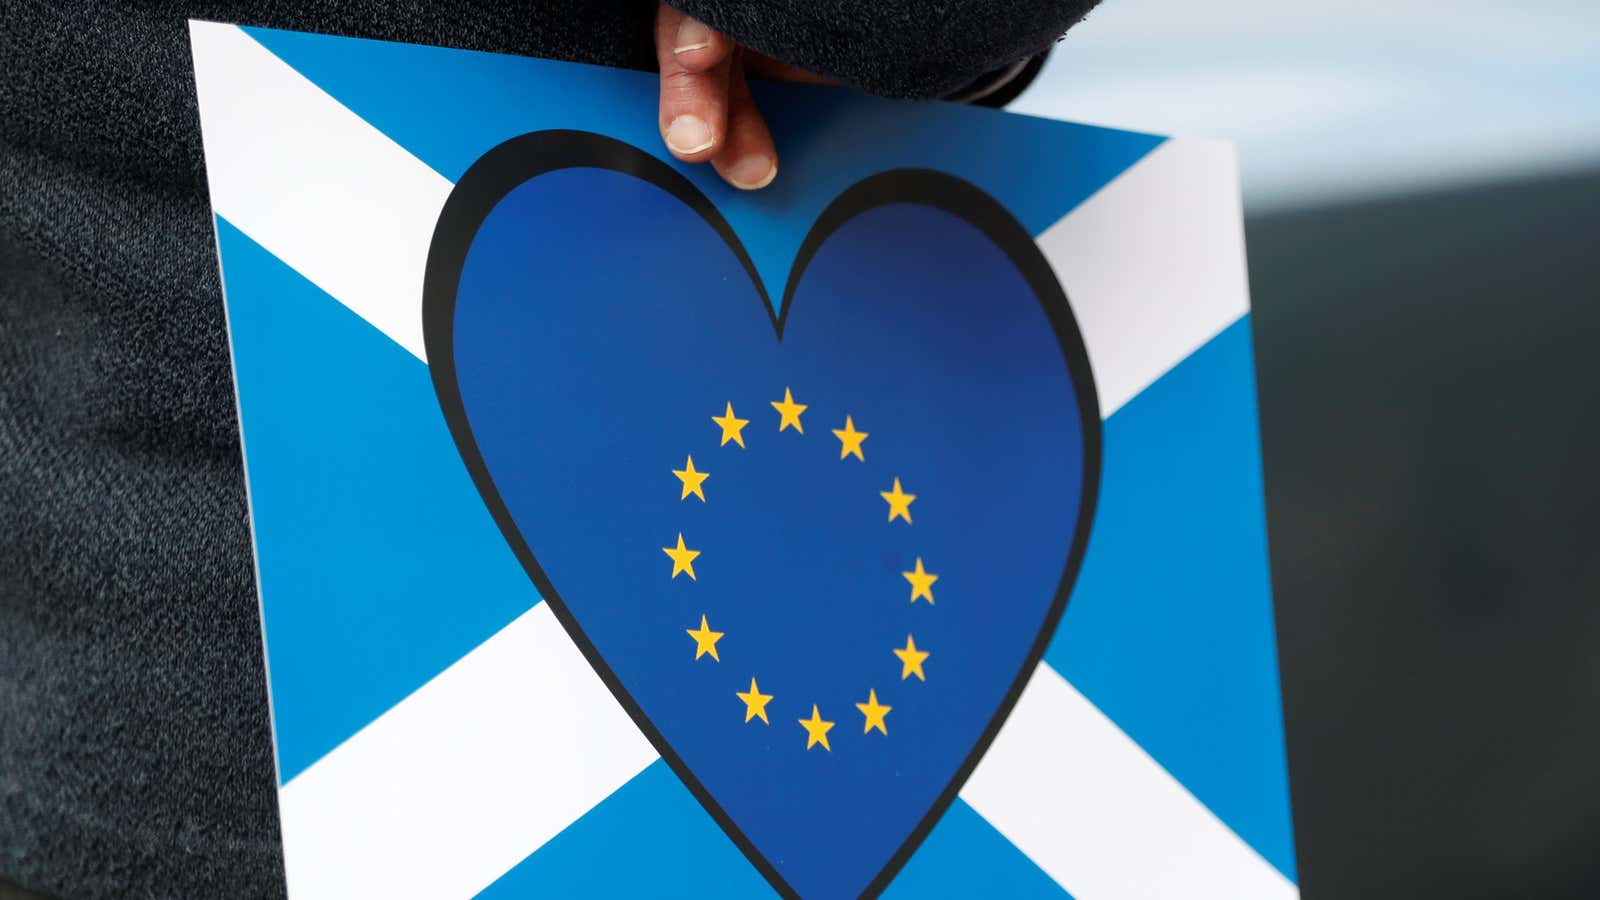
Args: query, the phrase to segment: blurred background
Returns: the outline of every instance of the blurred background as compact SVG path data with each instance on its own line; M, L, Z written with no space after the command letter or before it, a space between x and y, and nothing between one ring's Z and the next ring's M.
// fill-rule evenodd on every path
M1330 8L1257 0L1108 0L1058 47L1038 79L1012 110L1142 130L1228 138L1239 145L1245 195L1274 582L1301 884L1307 900L1355 897L1600 897L1600 5L1590 0L1533 0L1523 3L1350 0Z

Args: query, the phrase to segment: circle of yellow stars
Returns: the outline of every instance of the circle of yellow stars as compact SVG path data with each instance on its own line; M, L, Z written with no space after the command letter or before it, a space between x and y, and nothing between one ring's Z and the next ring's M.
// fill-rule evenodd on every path
M900 682L914 677L925 684L924 664L931 654L916 645L914 635L908 633L904 647L889 648L900 664ZM693 456L687 454L682 469L670 469L680 486L680 501L687 501L691 496L706 504L705 484L711 473L697 469ZM870 688L865 702L853 704L863 717L863 734L888 734L887 717L894 707L881 703L874 688ZM711 629L706 613L701 615L698 627L683 629L695 644L693 660L709 657L713 663L720 663L717 645L726 635ZM865 463L864 444L871 434L858 429L851 415L846 415L843 427L831 430L840 443L840 461L853 458ZM879 493L888 506L887 522L893 524L897 519L912 525L911 506L918 496L905 490L899 477L894 477L890 489ZM923 558L918 556L912 570L901 573L910 586L910 602L934 604L933 586L940 576L926 570ZM779 416L778 430L805 434L801 417L809 407L796 401L790 388L785 386L783 399L769 402ZM767 707L775 695L762 692L754 675L747 690L734 693L744 706L744 723L758 719L770 727ZM824 719L818 704L813 703L810 717L796 721L806 732L806 750L818 747L831 752L828 735L837 723ZM719 448L732 443L745 450L744 430L751 420L738 418L730 400L721 415L710 418L720 430ZM694 563L702 551L689 548L681 531L674 546L661 548L673 563L669 579L675 580L681 573L696 581Z

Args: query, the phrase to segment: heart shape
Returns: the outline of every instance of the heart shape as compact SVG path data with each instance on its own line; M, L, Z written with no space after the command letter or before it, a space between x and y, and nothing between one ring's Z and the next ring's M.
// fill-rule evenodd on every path
M863 180L834 199L805 237L776 313L737 237L710 201L679 172L639 149L596 134L556 130L518 136L488 152L461 177L440 215L429 257L424 294L424 337L437 395L462 457L496 522L546 601L619 701L712 816L782 894L849 896L881 892L943 813L1002 724L1054 632L1084 552L1098 488L1101 422L1086 353L1068 302L1031 237L999 204L966 181L928 170L894 170Z

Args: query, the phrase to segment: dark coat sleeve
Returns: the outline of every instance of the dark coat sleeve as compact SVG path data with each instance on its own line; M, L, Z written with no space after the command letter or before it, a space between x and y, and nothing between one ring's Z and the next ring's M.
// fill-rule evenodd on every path
M670 4L703 21L743 44L773 58L891 98L922 98L946 96L1029 57L1041 54L1094 7L1096 0L806 0L669 0Z

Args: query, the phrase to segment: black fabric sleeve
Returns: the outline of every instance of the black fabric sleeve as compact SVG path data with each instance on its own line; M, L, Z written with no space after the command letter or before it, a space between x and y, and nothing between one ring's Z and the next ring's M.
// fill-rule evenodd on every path
M1044 51L1091 10L1098 0L803 0L670 0L672 5L722 31L740 43L779 60L885 96L905 98L942 97Z
M1042 69L1050 51L1046 50L998 70L987 73L975 81L939 98L948 101L1002 109L1023 92L1033 81Z

